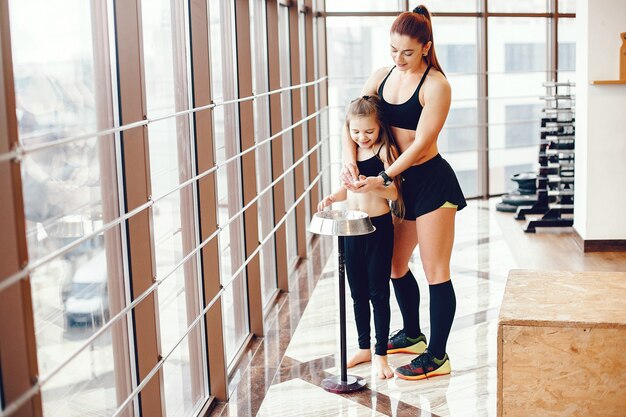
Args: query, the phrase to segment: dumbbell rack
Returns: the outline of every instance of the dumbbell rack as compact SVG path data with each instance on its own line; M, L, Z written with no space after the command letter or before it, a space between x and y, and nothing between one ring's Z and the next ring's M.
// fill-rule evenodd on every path
M518 207L515 219L524 220L528 214L541 214L540 218L529 220L524 227L524 232L535 233L537 227L568 227L573 225L573 218L563 218L562 214L573 214L574 183L575 121L574 113L575 109L575 96L572 92L575 82L546 82L542 84L546 89L546 96L540 97L545 103L543 111L544 115L541 120L541 135L539 155L539 174L537 178L537 201L534 205Z

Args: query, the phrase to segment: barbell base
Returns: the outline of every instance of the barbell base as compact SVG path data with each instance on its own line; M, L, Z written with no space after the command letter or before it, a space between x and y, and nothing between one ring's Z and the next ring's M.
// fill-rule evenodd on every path
M336 375L325 378L320 385L327 391L334 393L347 393L354 392L360 390L364 388L366 384L366 380L362 377L350 375L347 376L347 381L342 381L340 376Z

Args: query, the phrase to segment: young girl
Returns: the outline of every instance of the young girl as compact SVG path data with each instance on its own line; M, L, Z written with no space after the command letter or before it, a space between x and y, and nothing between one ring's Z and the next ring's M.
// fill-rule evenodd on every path
M347 200L347 208L367 213L376 229L372 234L359 236L345 237L344 244L347 275L352 297L360 350L347 362L347 368L372 360L370 345L370 300L373 308L376 339L374 362L377 369L378 377L382 379L391 378L394 374L387 361L387 349L390 321L390 284L391 260L393 252L394 230L389 201L394 200L395 210L402 210L402 203L399 199L399 176L394 180L375 188L368 192L352 191L348 192L345 187L325 197L317 206L320 211L334 202ZM398 157L398 150L388 129L381 121L378 96L363 96L351 102L347 112L346 125L352 139L357 145L357 164L362 177L375 176L386 169Z

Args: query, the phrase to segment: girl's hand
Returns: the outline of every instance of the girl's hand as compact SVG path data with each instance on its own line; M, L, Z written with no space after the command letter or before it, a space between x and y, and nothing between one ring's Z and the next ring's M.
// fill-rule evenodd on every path
M359 180L352 184L355 188L352 192L361 193L366 193L372 191L383 183L383 179L379 176L366 177L362 175L359 176Z
M336 197L332 194L327 196L318 204L317 208L318 212L323 210L324 208L329 206L336 201Z
M354 184L359 178L359 174L358 167L353 163L348 163L344 165L344 166L340 176L341 181L342 185L346 187L349 191L354 191L358 188Z

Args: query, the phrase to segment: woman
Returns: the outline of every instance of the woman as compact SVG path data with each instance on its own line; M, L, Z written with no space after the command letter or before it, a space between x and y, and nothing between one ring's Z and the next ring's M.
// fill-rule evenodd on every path
M360 179L355 162L355 146L345 129L342 137L346 166L341 176L345 186L352 192L368 192L381 185L390 185L395 177L400 176L404 179L402 190L405 214L403 219L395 218L394 246L391 276L403 320L403 329L390 337L388 345L388 353L411 352L419 355L408 364L396 369L396 373L400 378L414 380L450 373L450 361L446 352L446 346L456 308L456 299L450 276L450 261L454 238L455 213L467 205L455 175L449 164L438 153L437 140L450 108L451 90L435 54L430 15L426 7L420 5L411 12L401 13L393 23L390 33L390 47L395 66L376 71L367 81L362 91L363 96L377 94L380 98L385 121L389 124L401 154L397 160L378 175ZM429 285L430 301L430 341L428 345L419 325L419 287L407 264L418 242L424 272Z

